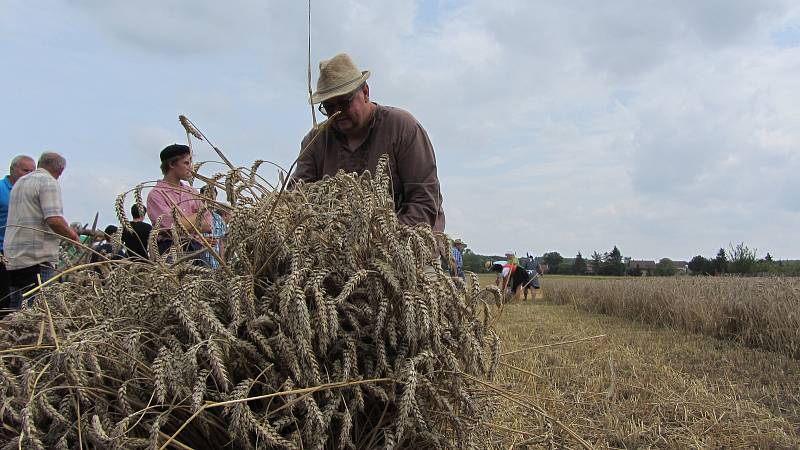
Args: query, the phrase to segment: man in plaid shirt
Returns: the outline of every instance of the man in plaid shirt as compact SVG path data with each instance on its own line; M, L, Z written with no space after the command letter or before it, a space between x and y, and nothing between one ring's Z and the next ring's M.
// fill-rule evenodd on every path
M5 232L4 247L7 262L8 275L12 293L10 308L17 308L21 307L21 293L37 283L40 278L43 283L54 275L54 265L58 260L61 237L74 241L79 240L76 232L70 228L63 215L63 207L60 187L57 180L65 169L66 160L56 153L46 152L40 156L37 169L16 182L11 192L7 225Z
M463 270L463 250L466 245L461 239L456 239L451 249L452 261L452 266L450 270L451 276L455 277L466 278Z

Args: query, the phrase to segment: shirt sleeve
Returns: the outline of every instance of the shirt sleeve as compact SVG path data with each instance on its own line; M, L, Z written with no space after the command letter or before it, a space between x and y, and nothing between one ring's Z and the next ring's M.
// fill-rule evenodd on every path
M321 177L317 170L316 151L319 140L317 141L307 149L306 148L311 140L313 134L313 130L304 137L301 143L301 147L297 162L297 165L292 175L293 180L302 180L308 182L318 181ZM317 136L317 139L324 139L325 136Z
M402 203L399 210L398 217L401 223L412 225L422 223L435 227L440 209L440 186L437 171L434 149L424 129L412 118L413 122L403 134L396 157L397 170L402 184Z
M161 221L160 228L166 230L172 227L171 207L165 193L160 189L154 189L148 194L146 203L147 213L153 226L156 226L158 218L161 217Z
M43 218L59 217L63 217L63 206L60 188L55 179L51 180L47 179L39 188L39 200Z

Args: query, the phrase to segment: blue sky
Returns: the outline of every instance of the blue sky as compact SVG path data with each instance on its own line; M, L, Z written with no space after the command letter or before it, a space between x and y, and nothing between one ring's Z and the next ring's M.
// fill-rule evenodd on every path
M794 1L548 2L517 0L359 1L313 1L312 63L347 50L362 68L371 70L370 86L374 101L411 110L427 130L436 149L449 233L480 253L559 251L566 256L608 251L616 244L624 255L640 258L688 259L740 241L779 258L800 258L798 176L800 157L800 8ZM113 205L116 194L158 176L158 151L169 143L186 140L176 116L186 114L234 161L245 166L261 158L289 167L311 122L306 96L306 2L288 1L25 1L0 1L0 85L5 106L0 113L3 159L50 150L61 152L69 160L62 182L67 220L89 222L99 210L101 225L114 222ZM215 159L208 147L198 147L196 159Z

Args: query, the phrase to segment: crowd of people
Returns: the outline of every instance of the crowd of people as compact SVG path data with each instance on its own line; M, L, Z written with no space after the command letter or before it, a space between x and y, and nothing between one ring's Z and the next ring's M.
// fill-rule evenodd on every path
M159 227L154 246L162 255L175 245L186 252L197 252L197 264L215 268L219 263L216 258L224 253L225 215L215 208L216 191L213 186L205 186L202 193L184 182L192 177L192 165L190 147L174 143L162 150L160 156L163 177L147 196L147 205L132 205L131 210L132 219L124 226L109 225L100 233L77 222L68 225L64 216L61 190L58 180L66 168L66 158L54 152L44 152L35 163L31 156L21 155L12 159L9 172L0 184L0 301L0 311L17 310L23 305L23 293L31 288L52 278L58 270L72 265L127 258L143 260L148 259L152 225L144 221L146 216ZM173 218L177 219L184 230L192 230L177 242L173 242ZM200 244L200 240L206 241L213 251ZM115 245L114 236L119 237L119 243Z
M541 287L540 277L542 273L542 268L531 255L521 258L517 258L514 252L509 250L505 254L506 261L487 262L486 268L496 273L495 284L503 293L510 296L513 300L517 301L523 296L526 301L530 292L532 301L537 298L537 292ZM453 278L464 280L465 276L463 265L463 254L466 243L459 239L454 239L450 252L445 259L444 264Z
M528 300L528 294L532 293L532 300L536 298L536 290L541 289L540 277L542 274L542 269L540 264L536 263L534 258L529 255L525 258L517 258L515 253L510 250L505 252L505 256L506 260L493 263L491 269L496 275L495 285L501 289L501 292L509 294L514 301L519 301L524 293L524 300Z
M174 249L197 254L196 264L215 268L225 251L226 216L216 199L216 189L209 185L199 191L187 183L193 176L191 147L173 143L160 151L160 168L163 176L149 192L145 205L134 205L131 210L132 219L128 224L110 225L99 233L76 224L70 227L64 216L61 191L58 180L66 167L66 158L54 152L44 152L36 163L31 156L21 155L12 160L9 173L0 185L0 310L18 309L23 303L23 292L54 277L61 258L61 243L67 242L68 264L118 258L147 259L151 250L164 254ZM342 53L320 62L317 87L310 100L328 120L322 126L313 128L302 140L300 153L292 179L296 182L314 182L341 171L361 173L368 170L374 173L381 154L388 154L396 212L400 222L408 225L427 224L437 231L444 231L445 221L434 149L423 126L408 111L370 101L369 71L360 71L348 54ZM114 244L117 233L121 233L121 246ZM173 227L179 227L185 233L173 233Z
M32 157L24 155L17 156L12 160L8 177L3 180L2 189L3 193L0 199L5 228L2 244L3 259L2 276L2 296L8 303L8 308L14 309L19 308L22 298L20 291L25 288L50 279L55 274L55 265L59 259L60 244L62 238L75 242L79 239L77 234L68 224L64 218L61 191L57 181L66 167L66 160L59 154L52 152L45 152L40 157L35 168Z

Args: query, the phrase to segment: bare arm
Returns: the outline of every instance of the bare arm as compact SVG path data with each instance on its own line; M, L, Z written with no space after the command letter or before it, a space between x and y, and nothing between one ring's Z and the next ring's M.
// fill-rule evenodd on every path
M185 215L182 211L178 210L180 223L185 229L190 231L196 229L197 225L197 217L198 213ZM211 225L207 217L204 217L201 221L199 231L206 233L211 232Z
M52 231L64 237L73 241L78 242L79 238L77 234L74 230L70 228L65 219L61 216L53 216L45 219L45 220Z

